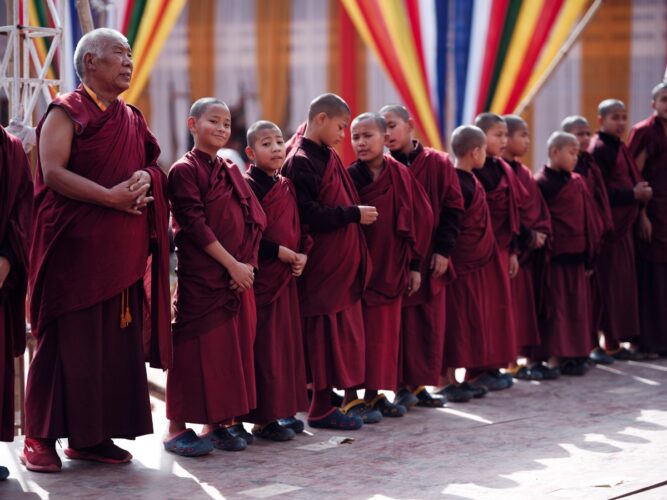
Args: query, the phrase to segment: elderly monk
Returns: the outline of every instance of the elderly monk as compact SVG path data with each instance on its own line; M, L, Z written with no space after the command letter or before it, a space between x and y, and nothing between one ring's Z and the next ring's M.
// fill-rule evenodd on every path
M148 357L152 366L167 368L170 362L168 263L166 177L155 164L160 150L140 111L117 98L129 87L133 68L130 48L125 37L111 29L97 29L85 35L75 49L74 62L83 85L53 101L37 129L39 160L35 181L34 233L30 256L30 316L38 346L28 374L26 401L26 437L22 461L30 471L59 472L62 463L55 449L55 440L67 436L69 447L64 452L67 457L113 464L128 462L132 455L114 444L112 438L131 438L153 432L144 360Z

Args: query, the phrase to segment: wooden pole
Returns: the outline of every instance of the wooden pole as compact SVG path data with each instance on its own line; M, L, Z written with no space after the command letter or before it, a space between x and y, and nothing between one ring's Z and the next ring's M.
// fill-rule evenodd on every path
M95 28L94 26L89 0L76 0L76 6L80 24L82 29L83 34L87 33Z
M518 105L513 113L520 116L526 108L546 83L582 34L584 30L602 4L604 0L595 0L584 15L563 45L556 56L547 69L530 92ZM665 76L667 77L667 68Z

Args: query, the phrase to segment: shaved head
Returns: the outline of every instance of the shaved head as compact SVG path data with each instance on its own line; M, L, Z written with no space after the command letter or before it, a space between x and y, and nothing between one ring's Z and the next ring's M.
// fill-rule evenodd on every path
M86 54L92 54L97 57L101 57L104 48L107 44L115 42L119 43L129 48L129 44L127 38L120 32L110 28L98 28L87 33L81 38L77 44L74 54L74 64L76 73L80 80L84 81L85 73L84 58Z
M565 132L571 132L577 127L588 127L589 123L585 117L577 115L567 116L562 122L561 125L561 129Z
M216 105L222 106L224 108L229 112L229 109L225 102L216 98L212 97L205 97L199 99L193 103L190 109L189 116L198 119L206 112L209 107Z
M657 99L658 95L667 90L667 81L663 81L657 85L652 89L652 99L655 101Z
M308 120L311 121L320 113L325 113L330 118L344 116L350 116L351 112L349 107L343 99L337 95L332 93L327 93L319 96L312 101L309 108Z
M274 131L282 136L282 132L280 128L274 123L270 121L265 120L261 120L254 123L248 128L246 136L247 144L249 147L253 148L255 144L257 137L258 133L264 130L270 130Z
M486 136L483 130L476 126L472 125L464 125L455 129L451 137L451 146L453 154L458 158L462 158L471 151L476 148L481 147L486 143Z
M382 116L387 113L392 113L396 115L404 121L407 122L411 117L409 112L405 106L398 104L390 104L392 105L387 105L381 108L379 112Z
M486 112L478 115L475 119L474 125L484 131L485 133L494 126L498 124L502 124L506 123L502 116L494 113Z
M377 113L370 112L366 112L359 115L352 121L351 128L353 128L359 123L368 121L373 122L380 132L384 134L387 130L387 126L386 122L384 118L381 114Z
M556 149L561 149L567 146L573 145L578 148L579 144L577 137L570 133L561 131L556 131L548 138L547 144L548 152L555 148Z
M512 136L515 132L526 129L528 128L527 123L520 116L514 115L504 115L503 118L507 125L508 131L508 135Z
M617 110L625 110L625 105L622 100L614 99L606 99L601 102L598 107L598 115L603 118Z

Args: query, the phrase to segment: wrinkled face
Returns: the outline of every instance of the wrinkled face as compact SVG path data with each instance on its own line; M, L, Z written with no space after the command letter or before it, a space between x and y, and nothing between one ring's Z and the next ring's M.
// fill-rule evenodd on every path
M329 116L325 114L323 118L321 131L320 134L320 139L326 146L335 147L345 138L345 131L348 125L350 119L349 115Z
M622 137L626 130L627 120L627 111L623 108L616 108L604 117L599 117L600 126L602 131L618 137Z
M402 118L395 113L391 112L383 113L387 126L387 139L385 144L390 151L400 151L410 147L412 147L412 137L413 127L411 123L402 119Z
M191 117L187 120L190 130L195 138L197 147L206 152L216 151L226 145L231 133L231 115L228 108L219 104L214 104L207 107L199 118Z
M551 153L550 160L552 167L569 172L573 172L576 166L579 149L578 144L568 144L560 148L552 148Z
M255 142L250 150L248 155L258 168L271 173L275 172L281 168L284 162L286 154L286 148L284 139L280 130L276 129L265 129L256 133Z
M86 53L84 56L85 72L86 80L91 79L97 88L118 94L122 93L129 88L133 71L133 65L131 49L127 41L119 36L108 36L103 39L102 49L99 57L92 53Z
M478 169L483 167L485 163L487 155L487 145L486 143L481 146L474 148L471 152L471 157L473 161L473 168Z
M575 125L569 132L576 136L579 142L580 147L580 151L587 151L590 143L591 137L591 131L589 125Z
M506 148L508 139L507 125L504 123L497 123L486 131L487 143L487 154L493 156L501 156Z
M364 162L371 162L384 154L384 147L386 134L380 130L373 120L365 120L354 124L351 131L351 141L353 149L358 159Z
M652 103L652 106L655 111L658 118L664 121L667 121L667 89L660 91Z
M527 127L522 127L519 129L514 131L512 135L508 137L507 146L506 152L513 156L524 156L528 152L530 144L530 139Z

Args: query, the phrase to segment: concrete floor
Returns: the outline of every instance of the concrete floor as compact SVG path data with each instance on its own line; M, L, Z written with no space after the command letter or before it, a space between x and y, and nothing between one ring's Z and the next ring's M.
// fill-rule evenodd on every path
M584 378L564 378L548 383L519 382L512 389L464 404L450 404L443 410L415 409L402 419L388 420L355 432L308 430L289 443L256 443L241 453L218 452L201 459L178 458L163 451L159 440L165 429L164 405L155 399L154 421L156 434L131 441L117 441L135 455L133 463L120 466L106 466L65 460L62 474L48 475L26 472L17 461L22 440L0 445L0 463L10 467L11 478L0 486L0 498L138 498L175 499L266 498L273 497L302 499L359 498L386 499L431 498L566 498L607 499L629 494L631 498L667 498L667 485L655 487L667 479L667 360L639 363L617 363L612 366L595 368ZM337 437L354 438L353 443L337 444Z

